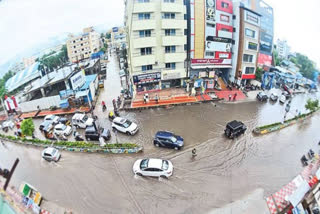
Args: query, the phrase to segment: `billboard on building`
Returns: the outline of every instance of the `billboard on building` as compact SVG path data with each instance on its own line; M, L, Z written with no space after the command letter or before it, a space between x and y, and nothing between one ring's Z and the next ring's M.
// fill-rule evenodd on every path
M231 65L231 57L232 41L233 28L232 23L232 16L233 8L232 1L228 0L190 0L191 36L191 48L190 52L191 64L206 64L210 69L210 66L215 67L218 65Z
M270 55L259 53L258 58L258 65L262 66L265 65L271 66L272 62L272 56Z
M113 27L112 30L112 32L118 32L118 27Z
M73 90L76 90L80 88L84 85L86 81L85 74L84 70L82 70L72 76L70 79L71 85Z

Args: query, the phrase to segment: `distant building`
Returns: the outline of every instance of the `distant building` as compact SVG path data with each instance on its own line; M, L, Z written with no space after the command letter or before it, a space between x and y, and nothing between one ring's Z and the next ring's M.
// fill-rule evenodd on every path
M72 62L76 62L80 61L84 59L90 58L91 54L98 52L101 48L102 47L102 43L100 38L100 34L95 31L94 31L93 27L89 27L84 29L82 34L78 36L70 35L67 41L67 46L69 61Z
M125 44L126 44L126 34L125 27L114 27L107 33L110 33L111 37L110 39L110 43L111 47L118 48L119 48Z
M17 62L11 67L8 69L10 70L14 73L16 73L20 71L25 69L25 65L23 61L18 61L20 62Z
M279 57L284 58L282 59L287 59L290 52L290 48L286 40L282 40L278 39L277 42L277 49Z
M50 54L52 52L56 52L56 53L60 52L63 46L63 44L58 44L60 45L57 45L53 47L47 48L41 51L39 55L42 56L46 54Z
M23 60L22 60L24 64L25 68L26 68L34 64L37 57L35 56L30 56L32 57L23 58Z

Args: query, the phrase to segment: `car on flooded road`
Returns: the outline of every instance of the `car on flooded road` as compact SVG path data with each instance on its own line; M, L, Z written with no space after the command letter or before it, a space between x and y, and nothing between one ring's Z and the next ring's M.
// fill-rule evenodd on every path
M71 127L64 124L57 124L54 128L54 133L57 135L61 135L68 136L72 133L72 129Z
M247 127L240 121L233 120L226 125L226 129L224 131L225 135L230 139L234 139L236 137L241 136L239 135L244 134L247 129Z
M113 119L112 125L112 129L120 132L125 133L128 135L132 135L136 134L138 130L138 125L133 122L127 119L119 117L117 117Z
M174 148L176 150L180 150L184 145L184 139L180 136L179 136L167 131L158 131L155 136L154 141L154 145L158 147Z
M257 95L257 99L260 101L267 101L268 99L268 98L267 94L263 92L259 92Z
M140 159L135 162L133 166L133 171L135 175L143 176L160 177L168 178L169 177L173 174L173 165L169 160L155 159L152 158L148 159Z
M53 161L58 162L61 157L61 156L60 152L56 149L52 147L49 147L45 149L42 152L42 158L48 161Z

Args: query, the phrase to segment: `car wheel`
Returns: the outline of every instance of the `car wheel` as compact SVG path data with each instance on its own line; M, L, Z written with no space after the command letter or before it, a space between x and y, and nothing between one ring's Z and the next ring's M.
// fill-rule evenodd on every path
M140 173L136 173L136 175L140 176L144 176Z
M89 136L88 138L86 138L87 141L91 141L90 140Z
M157 143L153 144L157 147L159 147L161 146Z
M168 179L168 177L164 175L159 176L162 178Z
M126 133L129 137L131 134L130 132L126 132Z
M113 132L117 131L118 130L114 127L112 127Z
M79 126L80 125L75 125L75 129L76 127L78 130Z
M178 147L174 147L175 150L179 150L179 148Z

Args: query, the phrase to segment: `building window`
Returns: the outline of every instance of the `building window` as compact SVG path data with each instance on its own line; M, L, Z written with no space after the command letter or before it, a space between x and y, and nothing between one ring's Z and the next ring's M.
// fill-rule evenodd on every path
M153 66L151 65L145 65L143 66L142 67L142 71L148 71L153 69Z
M209 57L214 57L215 55L215 53L213 52L209 52L209 51L204 54Z
M226 15L221 14L220 17L220 21L229 23L230 17Z
M167 69L171 69L172 70L176 69L176 63L167 63L165 64L166 68Z
M82 48L82 51L84 51L84 48Z
M76 46L73 47L76 48Z
M245 74L254 74L255 70L255 68L253 67L246 67L245 70Z
M175 36L176 34L176 29L165 29L165 36Z
M139 20L151 19L150 18L150 13L140 13L138 14Z
M81 43L81 46L83 46L83 43Z
M150 2L150 0L138 0L139 3L146 3Z
M165 19L175 19L175 13L163 13L162 18Z
M163 0L163 2L168 3L174 3L176 1L174 0Z
M184 44L184 51L187 51L187 44Z
M184 35L187 35L188 31L187 29L184 29Z
M243 62L248 62L252 63L253 61L253 55L245 54L243 56Z
M152 48L150 47L146 47L148 48L141 48L140 51L141 55L148 55L152 54Z
M175 53L176 51L176 46L165 46L165 53Z
M257 33L253 30L246 28L245 31L245 35L248 37L255 38L255 33Z
M187 20L187 14L184 14L184 20Z
M258 50L258 44L252 42L248 42L248 49L251 50Z
M229 4L225 2L221 2L221 7L224 8L229 8Z
M139 36L142 37L151 37L151 30L140 30L139 32Z

